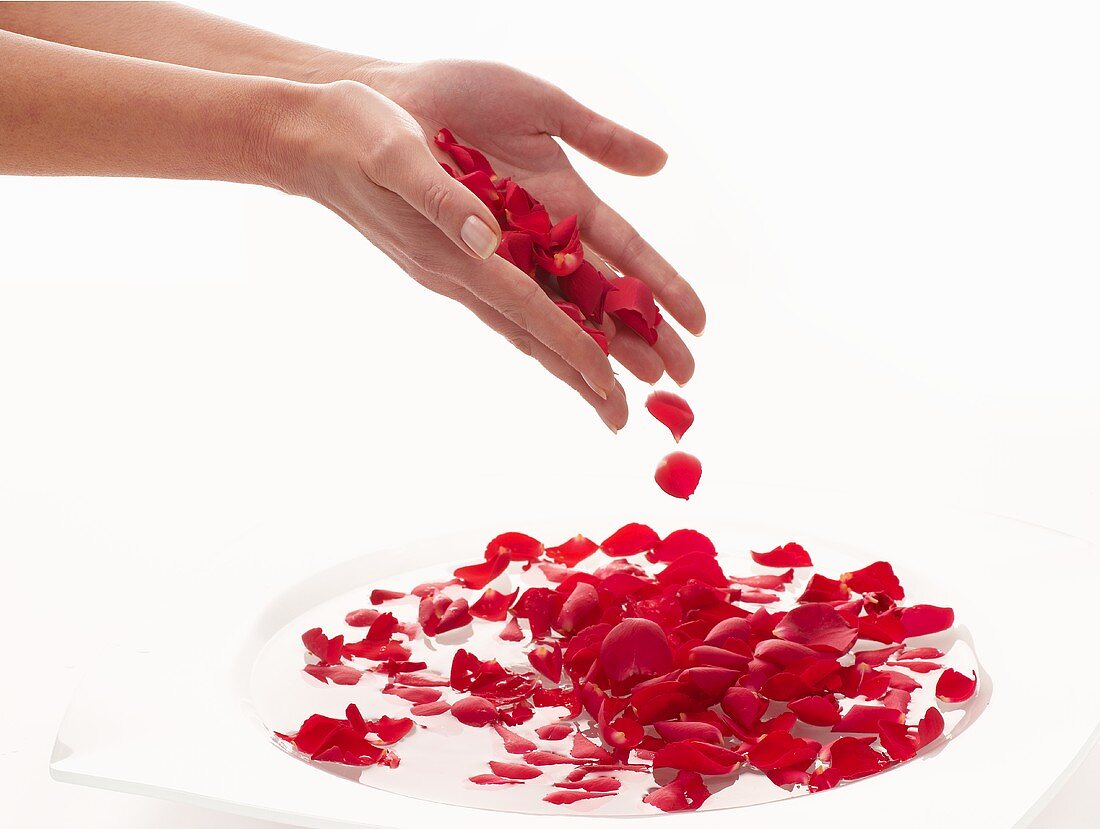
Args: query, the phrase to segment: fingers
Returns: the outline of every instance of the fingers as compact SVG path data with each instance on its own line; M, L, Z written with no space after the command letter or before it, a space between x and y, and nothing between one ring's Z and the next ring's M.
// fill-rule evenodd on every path
M668 154L656 143L600 115L561 91L559 95L550 96L551 122L554 132L575 149L602 165L621 173L632 175L651 175L663 168Z
M606 398L597 395L578 372L570 366L556 353L540 342L531 338L530 334L461 286L453 285L454 290L446 293L468 308L484 323L507 339L520 350L537 360L546 370L572 388L591 405L604 423L612 432L616 433L627 423L628 409L624 389L617 382Z
M587 242L622 274L636 277L647 285L670 315L694 335L701 335L706 324L706 313L701 301L692 287L628 222L589 191L589 208L582 218L583 233Z
M664 321L658 326L658 339L652 347L639 336L624 326L618 326L615 336L611 343L611 354L625 367L644 382L653 384L665 373L681 386L687 383L693 375L695 367L694 359L689 349L677 332ZM588 252L585 257L613 283L619 278L598 255Z
M441 166L424 143L415 138L401 141L376 164L371 176L377 183L400 196L447 235L459 248L472 257L485 260L493 256L499 245L501 233L498 223L486 205L464 185L451 177Z
M566 364L579 373L592 390L602 397L610 395L617 385L610 362L596 342L558 308L537 282L500 257L495 257L465 275L462 284L479 299L495 309L517 326L562 358Z

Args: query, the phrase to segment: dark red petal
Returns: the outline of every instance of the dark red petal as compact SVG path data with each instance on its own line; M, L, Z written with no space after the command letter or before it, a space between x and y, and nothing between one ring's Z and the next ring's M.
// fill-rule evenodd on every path
M604 309L607 295L614 290L610 282L594 267L585 260L569 275L558 279L560 293L567 300L578 306L585 316L598 325L603 323Z
M490 767L495 774L501 777L517 780L528 780L541 776L543 772L537 768L527 764L503 762L494 760L489 762Z
M947 630L954 624L954 613L952 609L923 604L919 604L901 609L901 621L907 638L915 637Z
M666 391L653 391L646 401L646 407L650 414L670 431L677 443L693 423L694 417L692 410L686 401L677 394Z
M531 666L541 674L556 684L560 681L562 672L562 653L558 644L554 642L553 646L547 645L538 645L526 654Z
M764 553L751 552L751 556L755 562L764 566L788 568L793 567L805 567L812 566L811 558L805 549L793 541Z
M467 600L463 598L454 600L448 605L439 619L434 632L430 635L434 635L457 629L471 624L472 620Z
M613 557L628 556L652 550L661 540L653 529L645 525L637 523L632 523L622 527L600 544L601 549L608 555Z
M613 684L626 685L636 680L666 674L672 667L673 661L671 649L664 631L654 622L638 618L625 620L611 629L603 640L599 653L600 665Z
M379 604L388 601L403 598L408 594L402 592L382 589L373 589L370 595L370 600L371 604Z
M695 492L701 478L701 463L698 458L690 454L678 451L669 454L660 462L654 475L654 479L663 491L676 498L687 499Z
M670 743L687 740L719 744L722 739L722 734L716 726L708 723L679 720L669 720L654 723L654 727L661 738Z
M576 759L587 760L593 760L599 762L612 762L613 757L607 750L602 748L594 743L586 737L579 733L574 733L570 756Z
M698 772L680 771L671 783L652 791L643 798L644 802L666 812L696 810L711 795Z
M902 649L900 645L895 645L883 648L871 650L858 651L854 653L854 660L856 665L866 665L869 667L879 667L883 665Z
M799 605L789 611L774 629L775 635L782 639L833 653L846 653L856 641L858 633L833 607L823 603L809 603Z
M529 276L534 277L536 269L533 238L529 233L518 231L503 231L501 241L496 253L510 263Z
M925 716L920 721L917 728L917 740L920 748L927 746L939 738L944 732L945 723L942 715L937 708L931 707L926 710Z
M392 718L384 716L375 721L366 724L370 731L377 735L378 741L383 744L392 744L401 740L414 728L415 724L412 720L406 717L398 718Z
M483 172L490 176L495 177L495 173L491 165L483 154L476 149L458 144L449 130L444 128L437 133L434 140L437 146L451 157L463 173L467 174L477 171Z
M849 598L850 592L847 586L838 580L831 579L819 574L813 574L808 582L802 595L798 598L798 602L844 602Z
M634 277L624 276L615 281L615 290L607 295L604 307L616 320L634 331L650 345L655 344L658 336L656 328L662 319L655 303L652 292L644 283Z
M969 677L953 669L948 669L940 676L936 686L936 697L945 703L959 703L967 701L974 695L977 685L977 677L975 673Z
M546 548L546 554L551 560L566 567L573 567L591 555L598 549L598 545L582 535L578 534L557 547Z

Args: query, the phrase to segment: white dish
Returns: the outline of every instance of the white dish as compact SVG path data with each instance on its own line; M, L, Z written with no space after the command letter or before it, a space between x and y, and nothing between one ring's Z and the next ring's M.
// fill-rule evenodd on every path
M982 801L982 825L1001 827L1026 825L1075 764L1100 722L1100 705L1088 681L1075 682L1080 656L1091 648L1089 605L1054 601L1071 590L1066 580L1096 584L1100 561L1091 545L1045 529L986 515L889 505L819 493L725 487L720 497L752 521L691 519L697 529L759 548L793 539L831 553L817 564L827 572L831 561L892 560L912 596L954 606L987 674L988 708L939 752L875 777L823 794L758 804L736 813L722 810L649 818L718 827L743 814L768 827L849 826L856 815L888 815L891 827L956 826ZM355 587L427 565L476 557L489 536L506 529L520 529L555 543L579 530L598 538L619 526L605 519L597 521L508 522L488 530L359 556L311 577L302 572L317 566L307 529L298 536L284 528L248 538L212 572L197 573L190 603L167 609L162 620L135 620L152 631L148 652L123 652L103 661L78 692L59 733L50 772L59 780L161 797L309 827L419 827L439 824L460 829L512 829L518 820L535 824L594 827L619 818L584 813L605 801L582 803L556 814L519 815L421 799L435 794L430 774L418 799L321 772L275 748L261 713L270 719L278 706L251 691L250 677L263 646L297 617ZM682 525L684 509L674 504L660 515L635 516L665 533ZM489 808L499 808L499 796L473 792ZM330 562L342 552L326 548Z

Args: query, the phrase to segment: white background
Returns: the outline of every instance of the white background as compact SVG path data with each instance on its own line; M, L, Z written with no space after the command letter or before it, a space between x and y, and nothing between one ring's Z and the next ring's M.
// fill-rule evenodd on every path
M700 369L686 392L699 418L683 447L702 456L707 477L893 493L1006 514L1100 541L1100 330L1098 20L1086 4L809 3L693 5L471 3L205 4L211 10L305 40L392 59L462 56L503 60L550 78L590 105L659 140L671 153L668 167L654 179L625 179L578 160L585 173L696 285L709 309L708 331L694 346ZM0 800L20 825L262 827L266 824L50 783L46 767L54 732L82 664L101 647L125 641L176 574L209 562L241 534L290 514L354 511L377 522L380 534L449 532L468 515L489 516L506 493L529 492L529 515L607 510L640 520L660 496L648 476L669 441L640 408L647 389L628 382L633 422L614 438L574 395L456 306L422 291L343 223L316 205L264 190L217 183L4 178L0 183L0 624L8 660L0 687ZM1094 759L1037 826L1083 826L1100 760ZM973 550L996 567L997 550Z

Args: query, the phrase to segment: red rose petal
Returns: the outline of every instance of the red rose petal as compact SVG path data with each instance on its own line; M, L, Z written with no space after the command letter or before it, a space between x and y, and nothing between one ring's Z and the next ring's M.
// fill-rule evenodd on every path
M609 293L605 300L604 309L614 317L616 321L631 329L651 346L655 344L658 336L656 328L661 323L661 317L654 300L652 292L646 285L636 278L625 276L619 278L614 284L615 290Z
M821 603L800 604L787 613L774 629L776 636L788 641L806 645L815 649L836 653L846 653L856 641L858 633L831 605Z
M480 171L490 176L496 176L491 165L483 154L477 149L458 144L450 131L444 128L437 133L434 140L437 146L449 155L464 174Z
M666 812L697 810L710 795L709 791L698 773L687 771L680 771L671 783L652 791L643 798L644 802Z
M517 780L527 780L537 778L544 773L540 770L527 764L503 762L494 760L489 762L490 767L495 774L501 777Z
M695 530L689 529L681 529L671 533L653 546L651 552L647 553L647 559L652 562L671 562L678 558L691 553L703 553L712 556L716 556L716 549L712 541L705 535Z
M974 695L977 685L977 677L975 673L969 677L953 669L947 669L939 678L936 687L936 697L945 703L959 703L967 701Z
M556 752L541 750L528 751L523 755L525 762L535 766L558 765L569 764L571 765L583 762L569 757Z
M787 568L812 566L811 558L805 549L800 545L794 542L790 542L765 553L751 552L751 556L756 563L766 566Z
M614 289L611 283L593 266L584 260L570 275L558 279L559 291L564 298L578 307L586 318L598 325L602 325L606 298Z
M520 641L524 638L517 618L513 616L499 634L499 638L506 641Z
M488 543L485 553L486 560L491 560L500 555L507 556L511 561L528 562L538 559L542 554L544 550L542 543L532 537L525 534L513 531L498 535Z
M664 492L676 498L687 499L695 492L701 478L701 462L695 456L682 452L673 452L666 456L658 466L654 477L656 482Z
M504 621L507 617L507 611L513 605L518 594L518 589L510 594L503 593L492 588L488 588L469 609L472 616L489 621Z
M449 711L451 706L447 703L438 699L437 701L419 703L410 707L410 713L415 716L435 716L440 715Z
M897 601L904 599L904 591L894 572L892 567L888 562L880 561L859 570L841 575L840 581L853 591L860 593L882 593Z
M694 415L688 403L679 395L666 391L653 391L646 400L646 407L650 414L669 430L677 443L694 422Z
M455 577L461 581L467 588L478 590L482 589L506 570L509 563L509 557L505 555L500 555L478 564L459 567L454 572Z
M477 696L469 696L452 703L450 711L453 716L465 725L476 727L483 727L499 721L499 715L495 706L487 699Z
M497 723L492 726L497 733L502 739L504 743L505 751L510 754L525 754L537 750L536 744L512 731L503 725Z
M540 739L548 741L556 741L564 739L574 733L574 727L566 723L551 723L535 730Z
M436 688L406 688L395 685L387 685L381 692L385 694L397 696L406 701L418 704L437 701L441 698L442 692Z
M844 714L831 730L837 732L878 734L882 722L904 722L904 716L895 709L878 706L856 704Z
M478 785L514 785L523 783L523 779L512 779L493 774L481 774L467 778L472 782Z
M371 604L378 604L397 599L404 598L407 594L402 592L382 589L375 589L371 591L370 598Z
M345 617L345 623L352 627L369 627L380 614L380 611L372 608L350 611Z
M512 264L530 277L534 277L536 270L536 264L534 248L534 240L530 234L520 231L502 231L501 242L497 249L496 254Z
M546 549L546 554L552 561L570 568L592 555L600 547L584 536L579 534L558 546Z
M954 623L954 614L953 609L924 604L920 604L901 609L901 622L907 638L915 637L939 632L950 628Z
M795 713L800 720L810 725L828 727L836 724L841 717L839 704L834 696L830 694L805 697L789 702L788 709Z
M641 679L665 674L671 669L673 660L667 637L658 625L646 619L627 619L615 626L603 640L599 652L599 663L613 684L626 685Z
M598 792L576 791L558 790L548 794L542 798L544 801L557 805L568 805L583 800L608 797L614 796L614 792Z
M362 671L343 665L330 666L314 665L310 664L303 668L306 673L323 682L331 682L338 685L356 685L362 677Z
M652 528L638 523L631 523L622 527L605 540L599 547L609 556L616 557L625 557L652 550L660 542L660 538Z

